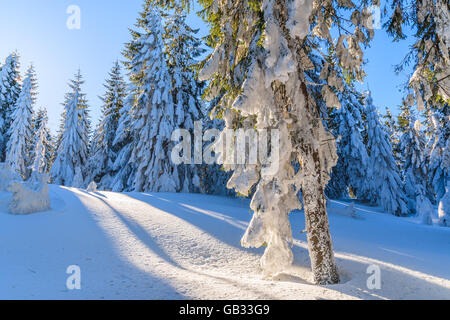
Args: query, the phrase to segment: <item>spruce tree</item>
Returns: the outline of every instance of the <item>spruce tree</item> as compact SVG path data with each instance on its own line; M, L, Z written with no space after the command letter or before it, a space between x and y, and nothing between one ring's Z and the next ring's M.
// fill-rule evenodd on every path
M70 187L84 187L86 175L86 169L88 158L90 123L88 115L88 107L85 95L81 90L81 87L84 82L82 77L80 69L73 79L69 82L70 92L66 94L64 105L64 110L62 117L58 142L56 148L56 154L53 166L51 172L53 183Z
M350 190L352 196L357 198L362 199L367 176L368 164L368 154L361 133L363 129L361 117L359 110L359 101L354 101L354 104L344 104L341 109L337 110L333 113L333 119L337 124L337 128L333 132L337 138L337 153L339 158L337 164L333 169L330 182L327 188L327 194L332 198L347 198Z
M6 156L6 150L9 137L8 133L13 119L12 116L20 91L19 57L17 53L13 53L7 57L4 64L0 69L0 162L4 161Z
M131 31L133 40L129 43L125 54L128 59L127 66L130 71L130 76L133 86L134 100L130 110L131 118L133 146L129 161L132 165L130 174L133 178L131 189L137 191L174 192L182 190L180 175L177 167L171 160L171 152L174 144L171 140L172 133L176 127L178 119L182 119L181 113L176 115L173 99L173 86L172 77L168 68L163 38L163 30L161 14L153 7L150 2L146 1L141 16L137 22L137 31ZM182 112L182 109L177 109L177 112Z
M369 162L369 178L366 183L365 194L366 199L372 203L381 206L385 211L398 216L404 216L409 213L405 200L405 196L403 192L402 183L393 154L388 134L386 130L380 121L378 112L369 93L367 100L367 114Z
M196 36L198 30L194 30L187 25L186 20L186 16L180 8L176 8L171 16L168 17L165 29L164 38L165 38L169 72L172 79L172 92L175 114L175 128L187 130L192 134L194 131L194 122L200 122L204 119L203 110L203 105L201 99L203 85L198 80L194 67L198 62L196 59L202 55L205 51L201 46L201 42ZM201 192L200 179L199 177L201 168L200 163L195 164L195 153L190 160L191 164L184 164L178 165L177 169L179 174L181 192ZM190 150L196 152L201 154L203 150Z
M32 174L36 174L38 175L48 173L50 169L51 165L51 155L52 151L51 138L50 132L47 126L48 122L47 112L46 109L40 109L37 114L34 127L34 152L33 159L31 167Z
M117 156L117 152L113 145L118 125L121 110L123 107L126 94L125 90L126 86L122 76L120 64L116 61L105 84L106 92L101 98L103 102L101 119L95 131L91 148L90 157L89 168L87 173L89 182L95 181L99 189L110 189L111 181L112 168Z
M416 210L416 197L426 196L427 184L427 167L425 151L425 141L424 136L420 128L422 126L412 115L408 121L408 130L402 135L400 143L400 149L402 150L403 162L403 172L405 189L405 193L409 200L409 207L410 211L415 212Z
M225 128L218 143L225 141L230 130L241 129L272 130L279 133L279 138L270 143L272 159L277 158L275 142L279 141L279 161L273 161L280 167L276 173L270 174L265 170L271 161L259 161L256 165L248 161L244 164L226 163L224 168L234 172L227 186L244 195L254 190L251 206L255 214L241 242L245 247L267 247L261 262L267 273L279 272L291 264L293 258L289 245L292 240L292 233L288 217L289 213L301 206L297 196L302 191L312 269L315 282L325 284L338 282L339 278L334 258L325 202L324 189L329 179L329 173L337 161L334 139L325 129L322 120L323 110L313 94L315 83L311 84L305 73L316 65L308 56L308 48L319 49L321 44L332 47L338 61L337 65L345 68L350 78L362 78L362 52L358 44L365 43L373 34L373 30L364 35L363 14L352 5L343 6L327 0L313 5L313 1L236 1L230 2L202 0L203 16L212 27L207 41L214 51L207 60L200 74L202 79L211 80L205 96L211 99L221 97L212 113L225 120ZM343 89L343 79L333 70L324 76L324 83L317 84L321 89L317 99L324 100L329 107L339 107L340 103L334 91ZM329 30L330 24L340 27L346 23L337 11L350 8L355 11L355 19L351 22L356 28L355 33L340 37L337 43L333 43ZM222 159L233 153L232 149L223 153ZM312 35L306 37L312 27Z
M31 172L37 170L41 173L49 173L52 163L53 154L54 150L53 145L53 140L52 136L48 127L48 114L46 108L41 108L35 112L33 118L32 135L32 143L30 146L30 159L32 159L30 167ZM38 162L40 164L37 166Z
M396 121L396 120L392 114L391 110L388 108L386 108L386 113L383 117L384 121L384 125L389 135L393 150L393 154L395 159L398 164L400 171L401 169L402 156L401 153L402 153L399 145L400 143L400 137L402 133L399 132L399 126Z
M132 85L128 85L127 92L127 96L124 103L124 107L120 110L119 115L118 125L113 142L113 149L116 153L116 158L111 168L112 181L109 188L114 192L131 191L131 188L134 177L135 168L135 164L130 161L131 156L135 143L133 136L134 131L132 127L131 107L133 106L135 99L133 92L134 92Z
M35 102L35 76L33 67L31 66L28 70L22 85L22 89L17 100L11 116L13 120L9 129L8 134L9 138L7 143L6 160L7 164L24 179L28 179L29 173L28 166L30 161L28 149L31 142L31 134L32 124L33 106Z
M447 147L447 143L450 138L448 128L448 122L450 122L450 116L443 116L438 112L432 114L431 119L433 126L432 135L427 145L428 153L428 184L429 182L428 188L432 196L431 196L434 203L438 203L439 201L444 195L446 191L446 183L450 176L449 167L445 165L445 155ZM439 118L441 116L448 121L443 125Z

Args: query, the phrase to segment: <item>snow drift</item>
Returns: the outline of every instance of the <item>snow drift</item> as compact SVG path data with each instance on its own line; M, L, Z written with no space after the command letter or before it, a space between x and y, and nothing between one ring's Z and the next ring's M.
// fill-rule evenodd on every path
M12 201L9 207L11 213L16 214L28 214L46 211L50 209L50 202L48 184L47 185L48 178L45 174L33 181L25 182L20 182L16 181L12 182L7 190L13 193Z

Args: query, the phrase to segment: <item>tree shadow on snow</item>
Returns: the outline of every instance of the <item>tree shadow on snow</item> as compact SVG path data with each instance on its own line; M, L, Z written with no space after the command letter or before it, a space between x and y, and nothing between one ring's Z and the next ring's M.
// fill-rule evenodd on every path
M256 296L262 299L276 299L276 297L272 296L266 292L263 292L239 282L228 278L210 274L188 267L183 266L172 258L160 245L147 230L136 221L119 211L112 206L105 200L106 196L99 197L92 193L85 193L94 197L103 202L128 229L144 244L160 258L172 266L185 271L215 280L223 282L251 293ZM199 222L204 222L205 218L199 219L195 218L191 219L186 219L187 214L191 218L199 213L194 210L189 209L179 204L174 208L172 201L164 198L153 198L158 205L152 201L151 205L156 208L178 217L190 223L195 221L205 227L217 221L212 217L204 224ZM132 198L147 203L138 196L150 196L145 194L126 194ZM231 234L227 234L226 239L231 239L235 240ZM224 227L223 223L219 222L218 226ZM208 232L208 228L204 228L203 231ZM236 229L230 229L226 231L236 231ZM239 245L238 249L243 250ZM226 242L231 245L236 245ZM198 225L196 227L202 227Z
M155 208L185 221L217 239L244 252L249 252L261 255L265 249L245 249L240 246L240 240L251 217L251 213L246 214L249 202L238 202L234 199L216 196L210 196L211 202L205 202L205 197L192 194L182 194L172 195L152 193L131 193L124 196L149 204L149 214ZM381 278L381 290L368 289L367 281L371 274L367 274L367 267L373 263L361 256L348 256L338 253L336 258L342 281L339 285L323 286L324 288L338 292L361 299L419 299L423 298L432 299L450 299L450 286L438 278L423 273L419 275L416 271L390 265L380 260ZM87 195L97 198L107 205L111 210L129 230L162 259L174 267L231 284L244 290L251 291L258 296L270 299L275 299L266 293L224 277L220 277L189 268L183 266L172 258L158 243L148 231L131 218L112 207L106 200L107 196L87 193ZM294 260L293 269L303 269L302 275L305 275L304 269L310 269L309 255L303 239L302 244L298 244L298 236L296 236L297 244L293 246ZM309 280L299 276L289 270L274 277L275 281L296 283L304 285L310 284ZM293 229L298 226L294 222ZM159 277L156 281L162 281Z
M163 279L142 270L126 259L119 251L111 236L107 234L102 226L98 224L93 214L93 219L79 218L83 215L92 215L81 200L72 191L60 188L56 192L70 205L63 209L67 227L56 237L54 242L55 246L65 243L65 237L69 242L76 238L76 248L69 248L74 252L70 257L56 255L59 264L68 265L79 264L82 272L82 289L78 292L68 292L64 299L183 299L187 298ZM57 262L47 261L49 265ZM52 230L45 230L45 232L52 232Z

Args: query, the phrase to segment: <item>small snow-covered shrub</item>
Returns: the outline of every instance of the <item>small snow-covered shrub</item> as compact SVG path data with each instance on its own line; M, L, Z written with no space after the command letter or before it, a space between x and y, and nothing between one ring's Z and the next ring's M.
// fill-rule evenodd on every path
M79 189L85 188L85 184L83 176L81 170L82 169L78 167L76 170L76 171L75 175L73 179L72 186L74 188L81 188Z
M8 188L10 184L14 181L22 181L22 180L18 174L13 171L10 167L10 166L5 163L0 163L0 192L4 191L8 191Z
M423 195L419 195L416 199L416 212L417 216L421 217L422 221L422 223L428 225L432 225L432 217L434 209L430 201L427 197Z
M89 192L97 192L97 185L93 180L88 186L88 187L86 191Z
M358 214L356 210L355 206L353 202L352 202L345 208L341 208L333 207L328 209L329 211L339 215L348 217L356 219L360 219L361 218Z
M439 211L439 223L440 225L450 227L450 182L447 182L446 192L445 194L440 201L439 206L438 213Z
M46 211L50 209L50 201L47 181L49 177L41 176L41 179L28 182L12 182L7 190L13 193L13 198L9 208L11 213L16 214L28 214Z
M357 218L357 215L353 201L347 208L346 211L346 215L353 218Z

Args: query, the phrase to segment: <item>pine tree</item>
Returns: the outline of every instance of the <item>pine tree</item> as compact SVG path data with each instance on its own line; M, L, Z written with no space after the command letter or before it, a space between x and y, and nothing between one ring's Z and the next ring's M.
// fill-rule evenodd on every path
M17 100L11 116L13 120L8 132L9 139L8 139L6 155L6 163L24 179L27 179L29 175L28 166L30 161L28 150L31 139L32 118L33 110L33 106L35 102L35 76L33 67L31 66L28 70L22 86L22 89Z
M391 110L388 108L386 108L386 113L387 114L383 115L385 127L389 135L391 144L393 149L393 154L395 159L399 166L400 171L401 169L402 153L399 145L400 143L400 137L401 133L399 131L399 126L396 121L396 120L392 114Z
M132 31L133 41L129 43L125 54L128 59L127 65L130 72L130 78L133 84L133 94L135 98L130 109L134 142L129 162L133 164L132 172L133 180L131 189L137 191L176 192L182 189L181 181L177 166L171 162L171 152L174 144L171 140L171 136L176 127L176 122L179 117L175 112L172 93L173 89L172 78L168 69L166 55L164 51L163 30L160 13L151 6L150 2L146 2L142 13L137 23L138 31Z
M17 53L13 53L6 58L5 63L0 69L0 162L4 161L6 156L6 150L9 137L8 133L12 120L12 114L21 89L20 86L19 61L19 57Z
M133 92L136 91L132 85L128 85L127 91L127 96L124 103L124 107L120 110L119 115L118 125L113 142L113 149L117 155L112 167L111 168L111 175L113 178L109 188L115 192L130 191L134 178L135 164L130 161L131 156L135 143L133 136L134 131L132 127L131 107L133 106L135 99Z
M380 121L377 110L369 93L367 100L367 108L369 164L369 178L366 185L365 196L367 200L374 204L380 205L385 211L398 216L403 216L407 214L408 210L405 201L405 196L402 190L402 182L399 174L397 165L393 156L392 147L389 141L388 134Z
M42 114L40 123L35 136L36 140L34 146L34 153L33 162L31 168L32 174L40 175L48 172L50 167L51 143L49 131L47 127L48 118Z
M344 83L345 90L336 92L342 107L338 109L334 108L328 108L327 119L327 127L337 140L337 149L338 161L336 165L332 170L331 179L327 186L326 191L328 196L335 199L352 197L361 199L367 173L368 161L368 156L363 137L364 128L363 119L364 112L363 95L356 91L353 84ZM328 58L328 64L332 65L333 69L337 71L333 61ZM325 70L322 70L322 79L324 76Z
M48 116L46 108L41 108L36 112L34 113L32 129L32 142L30 146L30 159L32 159L30 167L30 171L35 171L39 168L38 173L49 173L52 163L53 154L54 150L53 145L53 140L52 136L48 127ZM36 165L39 163L38 167Z
M355 18L354 25L358 28L354 35L342 36L335 46L329 33L330 24L342 26L336 10L343 8L329 1L317 3L313 6L313 1L235 1L231 2L202 0L203 16L212 26L207 44L215 49L205 63L201 73L201 79L210 79L210 85L206 92L207 97L220 99L212 113L225 120L225 128L218 143L226 142L230 130L241 129L263 129L277 131L280 137L269 144L273 161L260 160L256 165L248 161L243 164L225 164L225 169L234 171L227 186L244 195L254 189L251 206L255 214L241 243L247 247L267 246L261 262L264 269L270 273L278 272L292 263L292 253L289 247L292 237L288 214L301 206L297 196L302 191L311 261L315 283L337 283L339 279L334 259L323 190L329 179L329 173L337 161L334 139L325 129L321 117L324 112L312 94L313 90L305 75L305 71L315 67L308 55L307 48L319 48L321 40L326 46L333 46L339 65L346 69L349 78L361 78L362 52L359 47L359 42L366 42L367 38L361 30L364 26ZM343 80L333 70L322 79L320 97L330 107L341 105L333 90L343 89ZM268 163L277 164L279 169L276 173L270 174L265 170ZM236 149L230 147L221 158L226 159ZM275 161L277 140L279 143L279 161ZM305 39L310 30L311 21L314 35ZM360 10L354 10L358 15L362 16ZM343 44L347 38L348 48Z
M334 133L337 138L337 153L339 158L337 164L333 169L330 182L327 188L327 194L332 198L346 198L349 194L349 187L353 196L360 199L363 198L364 187L367 179L368 161L368 155L361 133L363 129L361 126L362 121L359 109L359 101L354 101L353 105L349 104L343 105L341 109L335 111L333 115L333 121L337 122L337 127Z
M227 183L231 177L230 172L225 171L222 166L214 162L215 163L202 165L200 169L200 185L201 193L208 194L228 196L232 197L236 195L234 190L227 188ZM211 119L208 114L203 120L203 127L206 131L213 130L217 132L217 134L223 130L225 126L224 121L219 119ZM208 151L214 146L214 141L212 137L208 138L210 139L203 142L203 150ZM215 140L218 136L214 136Z
M408 119L408 130L401 136L400 149L402 150L403 162L403 172L406 196L409 198L408 206L411 212L416 212L416 197L426 197L427 181L427 167L425 151L425 140L420 128L421 126L420 122L411 115L410 119Z
M56 154L53 166L51 172L52 179L54 183L70 187L84 187L84 180L86 177L85 169L87 165L89 144L90 122L88 116L88 108L85 94L80 90L83 82L80 69L74 79L70 81L69 86L71 91L65 95L64 110L62 117L58 142L56 149Z
M194 131L194 122L201 122L204 118L203 112L203 107L201 99L203 85L199 82L195 73L194 67L198 62L196 59L206 51L201 48L201 42L196 36L198 30L194 30L186 24L186 16L180 8L177 8L172 16L170 16L166 24L164 37L166 42L169 72L172 79L172 94L175 112L175 128L187 130L192 134ZM199 178L201 167L199 163L195 164L195 154L190 160L191 164L182 164L177 167L182 192L197 192L201 191ZM193 151L201 154L203 150L193 150Z
M102 116L99 124L94 134L90 155L90 163L88 171L88 180L96 182L99 189L110 189L111 181L112 168L117 156L117 153L113 145L118 125L121 110L123 107L126 94L125 90L126 86L122 76L119 62L116 61L105 84L106 92L102 98L103 103L102 110Z
M447 145L447 141L450 139L448 127L448 122L450 122L450 116L445 117L443 118L448 120L444 127L439 119L440 113L437 112L432 114L431 119L433 126L432 135L427 145L428 153L428 180L429 184L428 188L430 191L433 202L438 204L440 198L444 197L446 184L449 177L450 170L448 166L445 166L445 161L444 161Z

